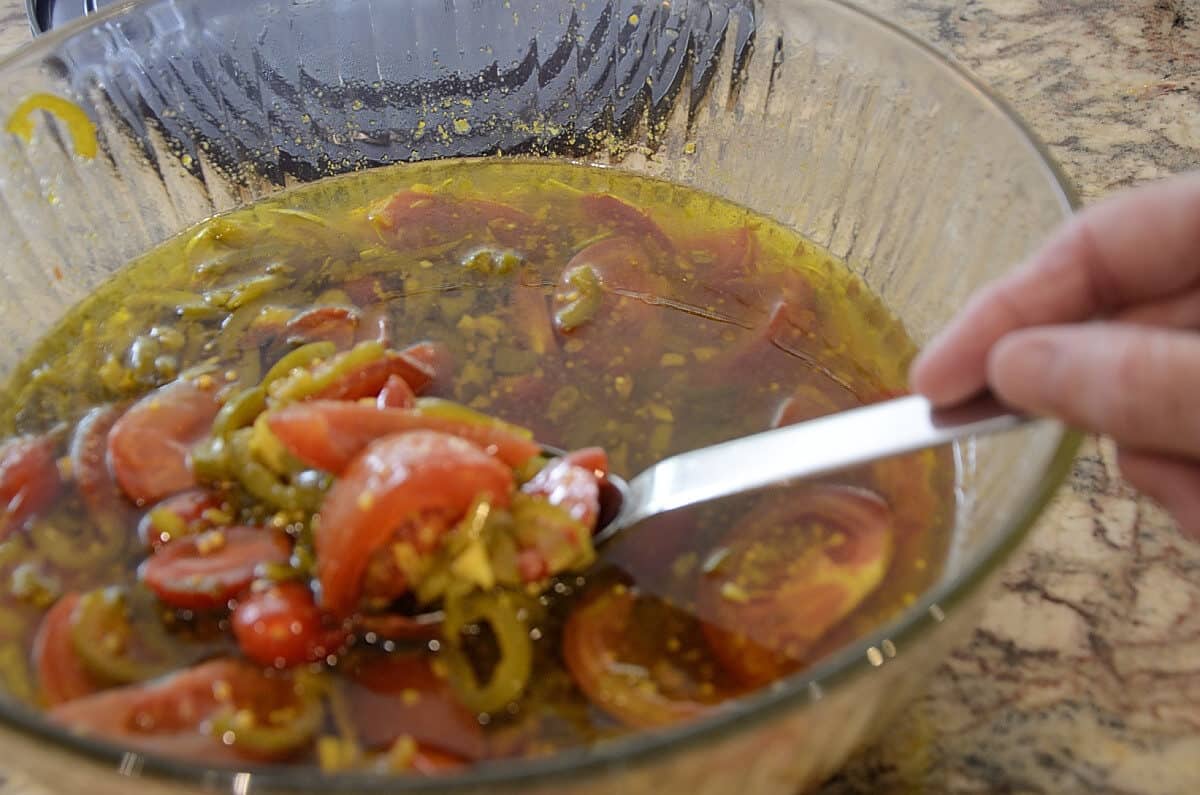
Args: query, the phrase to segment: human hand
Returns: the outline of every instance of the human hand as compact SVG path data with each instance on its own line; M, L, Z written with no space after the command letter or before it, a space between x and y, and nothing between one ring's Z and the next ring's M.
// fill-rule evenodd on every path
M912 387L938 405L952 405L988 387L1007 404L1033 414L1058 418L1069 425L1113 437L1118 444L1120 469L1128 481L1169 510L1185 532L1200 539L1200 174L1192 173L1120 194L1077 215L1019 270L982 289L948 327L918 356L911 371Z

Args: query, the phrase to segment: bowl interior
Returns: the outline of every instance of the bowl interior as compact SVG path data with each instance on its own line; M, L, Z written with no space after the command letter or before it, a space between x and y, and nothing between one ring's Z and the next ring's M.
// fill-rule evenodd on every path
M114 9L41 38L0 65L0 117L6 118L31 94L67 97L88 115L100 146L96 157L81 156L69 124L37 112L33 138L0 135L0 247L9 254L0 277L0 325L10 342L0 353L0 371L7 372L64 311L132 257L210 215L315 179L398 162L493 155L569 158L659 177L720 195L787 224L849 264L921 342L939 328L972 290L1017 262L1071 210L1071 195L1044 152L1004 106L935 53L876 19L835 0L755 5L741 0L597 1L549 7L537 0L458 4L437 0L147 0L135 7ZM472 782L510 782L590 766L615 766L751 723L777 710L797 707L850 674L871 669L870 654L886 638L902 650L955 605L1018 540L1062 475L1069 448L1061 428L1043 426L958 447L961 501L956 548L941 583L892 624L801 675L753 697L719 719L594 749L472 773ZM0 719L117 762L119 751L66 737L16 708L0 704ZM191 778L207 774L188 765L149 759L150 767ZM316 787L310 775L272 774L286 788ZM408 784L361 781L354 786L402 791Z

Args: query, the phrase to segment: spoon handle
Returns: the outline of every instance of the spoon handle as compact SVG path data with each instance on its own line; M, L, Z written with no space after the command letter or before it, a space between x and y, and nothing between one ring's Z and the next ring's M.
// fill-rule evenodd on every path
M896 455L943 445L961 438L1010 430L1030 420L1011 411L988 395L951 409L937 410L922 396L906 396L741 438L667 458L630 481L629 513L618 520L622 526L674 509L799 478L817 476Z

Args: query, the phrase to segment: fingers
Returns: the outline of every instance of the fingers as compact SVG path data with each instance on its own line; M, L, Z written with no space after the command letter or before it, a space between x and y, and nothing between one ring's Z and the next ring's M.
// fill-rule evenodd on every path
M1180 459L1121 448L1118 454L1118 465L1123 476L1136 488L1156 501L1174 517L1182 532L1200 541L1200 464Z
M1135 304L1169 296L1197 281L1200 265L1200 174L1193 174L1118 195L1081 213L1061 230L1022 268L981 291L953 323L928 346L912 367L912 387L940 405L957 402L984 388L987 352L1005 333L1038 325L1077 322Z
M1200 329L1200 289L1192 288L1181 293L1131 307L1118 313L1114 319L1121 322L1181 329Z
M1183 456L1200 456L1200 414L1195 397L1200 394L1200 334L1106 322L1071 326L1048 326L1013 332L1000 341L988 357L988 381L1000 399L1034 414L1057 417L1072 426L1114 437L1118 443L1133 448Z

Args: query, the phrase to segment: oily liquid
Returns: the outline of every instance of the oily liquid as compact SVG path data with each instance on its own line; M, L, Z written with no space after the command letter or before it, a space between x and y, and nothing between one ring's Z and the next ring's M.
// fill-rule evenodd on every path
M731 203L683 187L605 169L532 161L469 161L402 166L317 182L206 223L135 261L69 313L20 366L5 391L0 426L7 433L43 432L76 420L91 406L129 399L203 361L229 380L254 384L267 366L253 336L256 322L277 307L333 303L375 307L398 345L427 338L446 343L454 354L453 374L433 392L533 429L538 440L564 448L604 446L617 473L628 477L666 456L767 429L790 398L794 420L873 401L902 390L914 347L899 323L849 270L789 230ZM631 612L628 655L675 682L675 691L710 704L742 692L706 653L691 587L727 532L760 498L723 501L674 520L688 523L684 543L662 553L648 529L607 550L595 571L561 580L544 597L533 685L516 708L484 720L493 756L537 754L627 731L585 699L563 668L559 646L563 622L583 592L615 582L644 595ZM823 480L875 490L889 502L896 518L894 559L882 585L795 667L801 667L895 615L935 580L947 552L953 515L953 467L945 453L926 452ZM620 323L583 325L577 333L557 335L550 324L551 296L570 257L602 236L567 210L584 193L609 193L643 210L679 244L678 269L631 291ZM478 240L453 235L407 250L384 246L362 209L413 185L510 205L542 221L548 234L510 270L478 266ZM36 562L55 572L64 590L133 582L143 550L118 546L86 525L79 503L69 498L27 533L0 543L0 581L8 582L19 566ZM0 680L15 697L36 701L36 684L25 663L41 610L0 590ZM753 239L755 277L725 278L720 235L744 229ZM794 311L775 333L768 333L781 284ZM654 638L672 639L666 651Z

